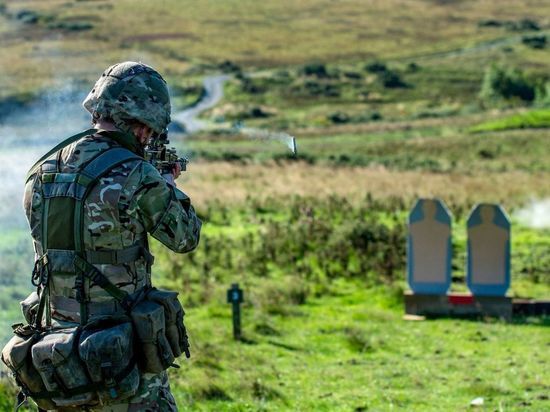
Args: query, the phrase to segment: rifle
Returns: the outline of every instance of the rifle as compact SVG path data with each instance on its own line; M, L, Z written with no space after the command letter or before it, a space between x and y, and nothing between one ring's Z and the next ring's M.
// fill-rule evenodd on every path
M186 168L189 161L186 157L179 157L176 152L176 148L167 146L170 142L168 139L167 131L152 137L144 151L145 156L145 160L149 161L159 172L162 176L172 175L172 170L179 164L181 171L186 171Z

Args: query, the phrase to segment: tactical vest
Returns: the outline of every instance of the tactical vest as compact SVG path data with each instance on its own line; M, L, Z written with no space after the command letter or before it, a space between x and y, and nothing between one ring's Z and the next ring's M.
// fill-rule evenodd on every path
M84 229L84 203L91 189L99 182L101 178L118 165L129 161L143 159L136 154L122 147L114 147L101 151L79 169L72 173L60 173L58 159L42 160L51 156L52 151L60 153L61 148L56 147L42 158L28 174L41 181L41 211L40 225L41 229L40 240L37 244L39 250L32 277L32 283L40 289L40 303L36 318L40 321L45 313L45 326L51 326L49 283L55 276L74 277L74 288L76 292L76 299L80 305L79 311L81 324L85 325L89 318L90 312L102 314L101 303L91 303L87 292L91 283L101 287L123 306L127 306L128 293L118 288L93 265L96 264L122 264L132 262L143 256L148 263L152 265L152 257L148 250L147 244L137 244L125 249L117 250L86 250L83 237ZM97 130L90 129L63 142L63 147ZM59 307L64 302L55 302Z
M174 359L184 353L189 357L189 346L183 321L184 313L175 292L162 291L146 286L130 294L114 284L93 265L106 264L119 265L143 258L148 262L148 273L153 260L146 243L118 250L87 250L83 239L86 198L100 179L122 163L143 158L123 147L112 147L98 153L71 173L60 172L59 157L51 158L54 153L61 153L62 148L98 130L90 129L66 140L42 157L30 170L27 179L40 179L40 242L35 242L37 255L31 279L38 291L21 304L29 325L14 325L15 335L2 351L2 359L11 371L20 387L19 406L30 396L44 409L81 406L86 407L119 402L132 396L137 390L140 378L139 372L158 373L173 365ZM50 285L55 276L73 280L80 321L80 326L52 326ZM112 313L103 302L91 302L89 294L90 285L96 285L105 290L123 309L121 313Z

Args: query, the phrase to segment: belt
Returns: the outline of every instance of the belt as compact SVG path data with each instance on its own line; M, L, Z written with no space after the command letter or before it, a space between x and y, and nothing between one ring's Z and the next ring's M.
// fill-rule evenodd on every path
M80 303L75 299L63 296L52 296L50 302L52 313L58 312L61 317L68 317L78 322L80 319ZM88 313L90 317L96 316L115 315L123 315L125 312L121 305L115 300L110 300L103 302L88 302L87 305Z
M132 262L143 256L148 265L152 265L154 258L144 246L136 245L125 249L115 250L107 250L85 251L86 261L91 264L120 264Z

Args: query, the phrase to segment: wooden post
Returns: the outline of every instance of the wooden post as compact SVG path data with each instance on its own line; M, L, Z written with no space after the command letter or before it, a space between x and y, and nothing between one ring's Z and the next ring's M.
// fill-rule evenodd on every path
M227 302L232 304L233 335L235 340L241 340L242 335L241 332L241 322L240 305L244 300L244 295L242 289L240 289L238 284L235 282L227 292Z

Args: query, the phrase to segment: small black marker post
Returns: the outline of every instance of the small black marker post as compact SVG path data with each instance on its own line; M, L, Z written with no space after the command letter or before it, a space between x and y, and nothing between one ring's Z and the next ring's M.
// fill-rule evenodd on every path
M232 304L233 333L235 340L241 340L241 322L240 305L244 300L244 295L242 289L240 289L238 283L232 284L230 289L227 290L227 302Z
M297 147L296 138L294 137L292 137L292 144L293 148L292 148L294 156L297 156Z

